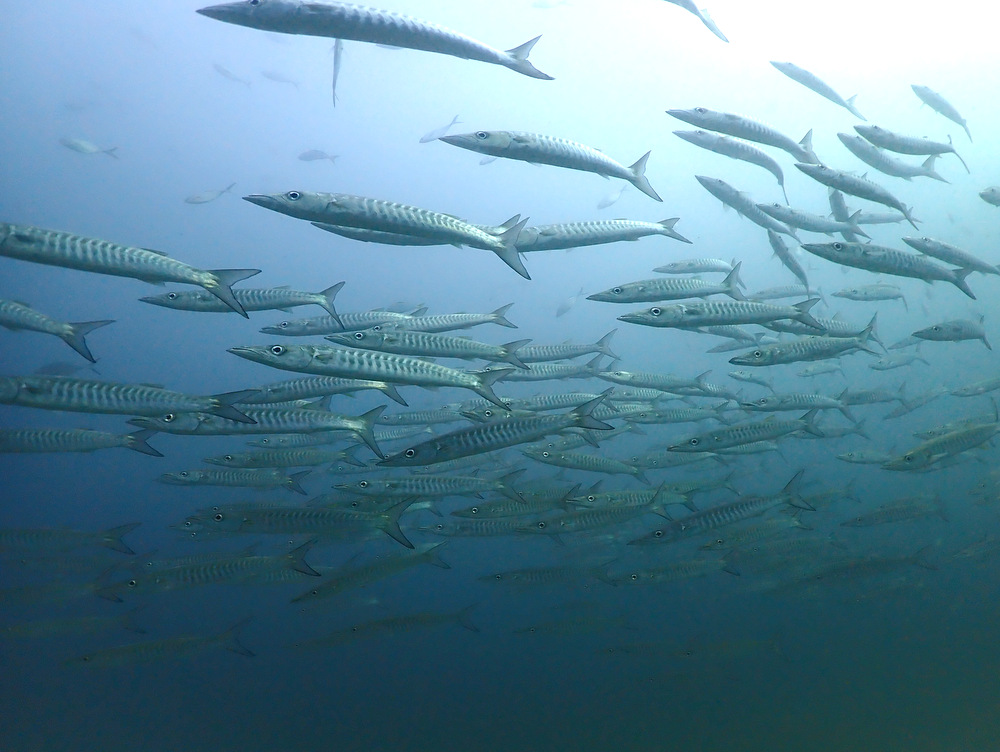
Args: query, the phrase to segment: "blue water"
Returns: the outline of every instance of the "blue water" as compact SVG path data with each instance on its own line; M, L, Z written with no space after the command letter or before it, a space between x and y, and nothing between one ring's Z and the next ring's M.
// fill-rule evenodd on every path
M796 281L772 256L763 230L723 208L692 176L721 177L760 201L781 201L780 188L764 170L686 145L669 131L689 128L662 111L699 106L750 115L798 139L812 127L815 152L837 169L867 171L835 138L858 120L772 69L767 60L791 60L821 76L876 124L954 144L972 171L947 154L936 165L949 184L868 174L914 208L921 230L893 224L868 227L874 242L903 249L902 235L928 234L996 263L997 211L976 194L1000 180L1000 154L991 141L1000 113L990 90L996 10L870 8L867 4L712 3L712 16L732 42L724 44L681 8L652 0L552 3L395 2L392 7L506 49L543 34L530 59L555 81L537 81L493 65L345 41L336 108L331 101L332 40L274 35L197 16L197 3L44 2L2 5L0 88L0 219L160 250L199 268L254 267L264 271L245 284L317 291L344 279L338 310L427 305L430 313L491 310L508 303L517 330L481 326L466 333L485 341L592 342L616 326L617 368L697 376L756 397L764 390L729 379L729 354L706 354L715 337L618 323L615 317L634 308L580 300L562 317L554 313L567 298L647 276L654 266L687 257L739 258L748 290ZM790 437L774 452L649 473L654 483L726 476L741 494L774 494L801 468L806 494L852 488L858 500L840 498L802 516L817 536L831 535L853 557L922 557L884 572L832 581L742 571L671 583L613 586L585 573L598 564L616 572L695 557L711 534L639 552L625 544L664 523L650 514L587 536L452 538L440 553L451 569L423 566L309 606L289 603L311 583L214 585L110 602L84 589L103 574L120 581L136 559L100 548L0 553L0 750L517 750L689 749L950 752L998 749L997 554L955 555L998 534L995 448L988 444L926 474L905 474L841 462L835 455L863 447L897 454L920 442L911 433L993 409L989 399L943 396L899 419L882 419L890 405L855 406L872 436L809 441ZM284 491L176 487L155 482L160 473L200 467L202 458L243 449L243 439L162 435L151 438L163 460L115 449L88 455L0 455L0 528L100 529L141 521L125 540L140 556L172 557L259 544L258 553L281 553L308 536L235 536L193 541L172 527L201 508L247 500L300 502ZM201 394L243 389L293 376L230 356L229 346L278 342L259 327L323 312L315 307L240 316L173 311L137 302L157 290L140 282L0 259L0 293L65 321L117 320L87 337L98 364L77 374ZM519 212L531 225L619 217L655 221L674 216L691 246L663 238L526 256L527 282L485 250L361 245L239 200L242 195L292 189L345 192L407 203L494 225ZM801 253L811 284L827 296L816 311L863 323L878 310L878 332L887 345L939 320L983 317L990 342L998 342L995 276L971 275L975 302L948 284L894 278L909 302L851 303L828 294L877 279ZM503 128L561 136L594 146L626 165L652 149L647 175L665 202L658 204L630 187L610 209L596 208L622 181L502 159L482 166L474 153L418 138L459 114L454 132ZM780 392L904 387L910 397L993 377L997 355L973 342L923 344L923 362L897 371L874 372L868 353L845 356L842 372L805 380L794 365L763 369ZM249 617L239 636L254 658L212 648L109 668L71 665L74 658L130 643L218 633ZM453 622L306 650L295 643L394 615L452 613L470 605L475 633ZM0 332L2 374L22 375L57 360L87 365L53 336ZM315 566L351 567L403 550L385 535L363 541L319 542L306 558ZM3 427L78 427L126 433L125 417L3 408ZM938 495L944 514L864 529L840 524L892 501L919 494ZM144 635L114 627L23 638L4 631L54 619L119 616L134 608ZM689 426L655 426L601 445L605 455L626 459L692 433ZM782 166L792 206L826 215L826 191L796 170L789 155L768 148ZM579 577L548 585L507 587L478 579L507 569L578 565ZM912 82L941 91L967 119L975 141L912 96ZM525 480L590 486L600 475L530 464L513 448L503 457L529 468ZM469 391L400 388L413 409L470 398ZM594 380L510 385L504 395L606 388ZM333 400L333 410L355 415L388 401L373 391ZM403 516L402 528L417 545L439 540L417 528L440 520L422 509ZM120 157L70 152L60 138L85 138ZM311 496L342 480L319 468L302 482ZM201 206L183 199L236 181L235 191ZM721 489L695 498L701 509L735 497ZM336 163L297 159L308 148L339 155ZM608 476L603 489L644 487L626 476ZM445 515L476 500L453 498L438 503ZM848 197L852 209L885 210ZM250 83L228 81L215 64Z

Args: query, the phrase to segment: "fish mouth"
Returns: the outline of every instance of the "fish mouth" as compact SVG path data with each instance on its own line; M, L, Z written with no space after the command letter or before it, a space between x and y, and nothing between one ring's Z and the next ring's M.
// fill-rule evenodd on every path
M266 208L271 208L275 205L275 201L272 196L265 194L252 194L250 195L241 197L245 200L256 205Z
M454 135L446 135L436 139L452 145L460 146L464 146L474 141L473 138L468 134L458 134Z

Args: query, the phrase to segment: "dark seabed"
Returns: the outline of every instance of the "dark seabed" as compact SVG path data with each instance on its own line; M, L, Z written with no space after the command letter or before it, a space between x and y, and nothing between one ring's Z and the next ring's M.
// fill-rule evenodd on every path
M810 314L863 328L877 311L875 335L839 358L756 367L732 365L728 359L801 336L744 324L752 339L726 352L708 351L731 340L708 333L619 322L621 314L676 305L676 300L615 305L586 297L626 282L662 277L651 269L686 259L738 260L747 293L798 282L772 251L766 232L707 193L694 176L721 178L759 203L785 202L773 173L682 141L672 131L697 129L663 111L700 107L748 116L798 141L810 129L818 162L875 182L898 198L919 223L861 224L874 244L917 255L901 238L929 236L996 264L1000 209L977 194L1000 183L995 37L1000 11L966 2L925 8L889 3L712 0L706 24L678 4L652 0L483 3L397 0L385 6L506 50L542 34L529 59L555 81L537 80L497 65L427 52L244 28L197 15L198 3L38 2L6 6L0 31L0 220L156 250L200 269L262 269L233 287L319 291L344 281L334 303L340 315L383 309L420 316L507 309L512 328L488 324L446 333L488 343L589 344L618 329L590 375L493 385L503 399L616 390L595 413L623 433L570 453L625 462L617 474L548 464L579 428L545 437L534 460L523 443L452 466L378 467L373 451L344 432L316 449L347 455L288 467L304 491L158 483L162 474L215 468L202 460L247 451L251 436L148 435L160 458L116 447L93 452L19 452L12 429L89 429L127 435L130 415L28 408L21 377L45 374L215 395L301 377L229 354L235 346L331 346L325 339L261 333L260 328L327 313L316 304L250 313L172 311L137 298L198 289L24 262L0 241L0 320L17 300L61 322L115 321L86 335L94 364L42 332L0 330L0 478L0 752L75 750L595 751L993 752L1000 749L1000 652L997 648L1000 535L996 400L997 353L978 339L909 341L911 333L956 319L998 343L997 276L973 270L967 297L955 285L834 264L782 238L808 276L809 290L769 302L785 306L817 297ZM655 223L671 217L689 245L668 237L521 254L530 282L485 249L357 242L241 200L242 195L337 191L413 205L493 228L518 213L531 226L624 218ZM507 129L577 140L628 166L651 149L646 174L661 204L619 178L484 156L434 139L447 134ZM943 180L891 177L861 162L836 137L865 124L954 146L931 164ZM387 416L483 400L467 389L410 385L394 382L408 408L369 388L310 407L354 417L385 404ZM800 418L770 444L740 454L651 453L753 422L761 432ZM425 472L508 487L367 497L332 487L393 479L408 482ZM828 189L793 166L802 158L757 142L780 167L792 207L828 218ZM628 371L702 381L635 406L597 372ZM879 402L768 413L740 407L779 392L841 404L858 390L880 390ZM793 61L849 97L868 122L778 72L768 61ZM474 423L461 415L408 438L375 437L386 456ZM913 83L938 91L967 121L970 134L914 96ZM881 282L906 300L853 301L835 293ZM704 408L696 423L655 422L650 411ZM849 212L887 214L890 207L848 195ZM486 360L434 359L454 369L484 369ZM801 243L832 243L842 238L800 229ZM899 354L918 357L889 371L869 367ZM495 521L486 517L496 503L524 506ZM917 169L928 155L886 153ZM910 454L920 471L882 467ZM386 509L406 501L397 532ZM454 513L476 506L472 531ZM950 275L967 265L928 258ZM817 376L801 373L817 363L837 366ZM740 381L738 369L772 385Z

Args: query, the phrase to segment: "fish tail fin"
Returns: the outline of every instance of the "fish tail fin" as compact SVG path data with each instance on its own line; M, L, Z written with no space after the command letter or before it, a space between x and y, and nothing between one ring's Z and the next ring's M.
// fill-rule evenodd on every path
M260 273L260 269L218 269L209 271L213 278L212 282L205 285L204 289L217 297L232 309L244 317L249 318L246 312L233 293L231 285Z
M849 111L861 120L867 122L867 120L857 109L855 105L855 101L857 96L856 94L850 97L846 100L847 108Z
M740 276L741 264L743 263L738 261L733 265L733 269L724 279L723 284L727 289L727 294L735 300L746 300L745 296L739 288L744 286Z
M875 342L885 350L885 347L877 332L877 311L872 317L862 334L863 339L870 339Z
M501 260L525 279L532 279L524 266L519 252L516 246L516 242L521 231L526 224L529 218L520 219L518 214L500 226L508 228L495 236L504 244L501 248L492 249ZM515 222L512 226L510 222Z
M373 387L391 399L404 407L408 407L408 404L405 400L399 393L394 385L383 382L381 385Z
M368 411L357 417L360 424L351 432L357 437L381 459L387 458L379 448L374 435L374 426L378 418L386 408L385 404Z
M802 429L815 436L822 438L825 437L823 433L814 423L819 411L817 408L813 408L806 413L800 418L805 424Z
M343 324L335 308L334 304L336 297L340 290L346 283L342 281L321 291L319 294L323 299L319 304L331 315L336 323L343 328Z
M256 424L255 420L250 418L231 405L238 403L254 395L258 394L260 390L256 389L249 389L217 394L211 396L215 404L208 412L221 417L238 422L245 423Z
M628 168L632 176L629 181L638 189L655 200L662 202L661 198L652 187L645 175L646 164L651 152L647 152Z
M788 504L794 507L810 511L816 510L801 497L801 480L804 473L804 468L795 473L783 488L781 493L788 497ZM809 413L817 412L814 410Z
M602 430L612 430L613 426L592 417L592 413L614 390L612 387L603 392L597 397L582 404L572 410L569 414L573 419L573 425L577 427L584 428Z
M126 443L126 447L134 451L151 456L158 457L163 457L163 454L148 444L146 440L158 432L151 429L143 429L129 434L125 437Z
M112 158L119 159L118 155L115 153L119 147L115 146L116 147L111 147L107 149L102 150L102 152Z
M447 541L442 541L423 549L419 555L427 563L442 569L451 569L450 565L439 556L438 549L447 544Z
M941 156L940 154L932 154L922 163L922 167L926 176L947 183L951 182L944 178L933 168L937 158Z
M513 500L521 502L525 500L523 495L512 486L511 484L527 471L527 468L520 468L504 475L499 479L500 487L499 491L505 496Z
M414 546L403 533L399 525L399 519L401 515L410 505L416 501L417 497L409 497L389 508L382 513L382 520L379 525L380 529L395 540L406 547L413 550Z
M304 557L317 541L317 538L312 538L284 555L290 568L303 574L311 576L320 576L320 573L307 563Z
M849 217L847 221L851 228L851 232L871 240L871 238L857 223L863 211L859 209Z
M135 522L107 529L98 534L98 542L109 549L130 555L135 555L135 551L128 546L122 539L127 533L140 526L141 522Z
M666 235L674 239L690 244L692 243L692 241L681 235L673 229L679 218L668 218L658 222L664 229Z
M610 343L618 328L612 330L602 337L593 345L601 355L605 355L616 360L620 357L613 353L610 349Z
M455 617L458 623L465 629L478 634L481 630L470 620L469 615L474 608L479 604L477 603L473 603L456 613Z
M628 466L632 468L630 472L631 475L646 485L650 485L651 483L649 479L645 474L642 468L635 466Z
M817 165L822 164L814 152L812 143L813 129L810 129L798 143L807 154L809 163Z
M534 46L542 36L540 35L512 49L506 50L506 54L508 58L506 62L506 67L529 77L546 80L553 80L553 77L540 71L528 60L528 56Z
M809 312L812 307L821 299L813 298L796 304L792 307L797 308L798 314L795 318L802 323L822 331L826 331L826 328L813 318Z
M76 322L68 324L69 331L60 336L68 345L93 364L97 361L92 355L86 342L85 336L92 331L101 327L114 323L114 320L102 320L100 321Z
M308 495L299 482L312 472L310 469L290 474L284 482L283 487L291 491L304 495Z
M211 642L232 652L248 657L254 657L256 654L245 646L239 639L238 632L249 622L252 617L247 617L231 627L224 632L210 639Z
M866 432L865 427L866 419L863 419L854 426L853 432L867 439L871 440L871 436Z
M518 368L526 370L530 370L529 366L524 363L516 354L516 350L524 346L532 341L531 339L523 339L506 343L501 346L504 354L503 361L511 364Z
M476 392L504 410L508 410L509 406L499 399L493 390L492 385L510 372L515 369L512 367L501 367L488 370L469 372L475 379L476 383L473 388Z
M969 297L974 300L977 299L975 295L967 285L966 278L973 270L970 268L962 268L954 270L954 276L953 283Z
M505 316L508 310L515 304L512 302L494 310L490 315L492 322L508 328L519 328L508 320L507 320Z

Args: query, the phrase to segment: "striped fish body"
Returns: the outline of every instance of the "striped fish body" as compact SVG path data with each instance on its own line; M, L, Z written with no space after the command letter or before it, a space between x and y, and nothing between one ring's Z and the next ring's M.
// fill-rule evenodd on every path
M62 528L52 529L48 528L34 529L0 529L0 552L10 552L67 551L86 546L99 545L130 555L136 554L121 538L129 532L139 526L140 523L132 523L97 532L82 531Z
M518 357L516 351L531 340L519 340L500 345L492 345L465 338L425 332L385 328L379 331L367 330L351 333L329 335L325 338L339 345L404 355L466 359L482 359L490 361L506 361L520 368L528 368Z
M940 322L920 330L913 332L912 336L919 339L931 341L948 341L981 340L988 349L993 350L987 339L982 321L974 321L966 319L954 319Z
M717 272L729 274L733 269L735 262L728 262L721 259L702 258L700 259L689 259L670 263L654 268L653 272L668 274L693 274Z
M287 448L249 452L233 453L202 459L208 464L234 468L282 468L315 466L328 463L345 462L349 464L356 461L348 451L324 449L319 447L291 447Z
M568 512L550 519L521 524L516 532L532 534L553 535L582 532L599 529L622 523L645 514L650 509L639 506L616 506Z
M862 120L866 120L855 107L853 102L854 96L846 100L831 87L814 74L790 62L769 61L774 67L788 77L832 102L846 109Z
M866 233L852 221L842 221L832 220L824 216L810 213L777 203L757 203L756 207L776 220L792 227L818 233L831 234L835 232L850 232L867 237Z
M305 2L301 0L256 0L252 2L236 2L202 8L197 13L225 22L261 30L289 34L329 37L339 40L350 40L431 52L500 65L532 78L552 80L550 76L536 69L528 60L528 54L538 38L507 51L495 49L465 35L442 26L398 13L344 2Z
M698 128L724 134L749 141L772 146L784 150L801 162L812 163L820 163L813 151L811 144L811 131L798 143L778 131L752 119L729 113L719 112L699 107L688 110L666 110L668 114Z
M821 437L822 433L811 423L817 410L811 410L801 418L793 420L776 420L772 418L763 421L740 424L729 427L720 427L713 431L689 437L669 447L668 451L685 452L703 452L737 446L754 442L776 439L803 430Z
M602 302L627 303L668 301L692 298L703 298L713 295L727 295L735 299L745 298L738 288L739 283L739 263L721 283L713 283L694 278L659 277L621 284L598 293L587 296L587 299Z
M536 363L528 369L507 369L498 380L505 382L529 382L564 379L587 378L595 375L604 354L599 353L596 357L585 363L554 363L548 362ZM490 371L497 367L489 366L484 371Z
M439 436L405 450L379 463L391 466L426 465L488 452L536 440L572 427L609 430L613 427L591 417L591 412L607 397L606 393L567 413L552 415L534 415L530 417L482 423Z
M807 288L809 287L808 280L805 271L792 252L777 233L772 230L768 230L768 239L774 253L785 267Z
M305 492L298 484L295 478L273 468L225 468L223 469L209 469L189 470L162 474L158 481L172 485L195 486L215 486L266 489L284 488L304 494Z
M18 377L0 377L0 403L73 412L154 416L170 413L202 411L214 413L221 416L231 416L232 420L249 421L245 414L231 405L255 393L255 389L203 397L193 396L152 386L127 384L54 376L22 376Z
M935 497L914 497L902 499L882 505L872 512L860 515L841 524L848 527L867 527L884 524L888 524L935 515L944 516L940 499Z
M756 367L830 359L860 350L875 354L879 354L867 344L868 334L862 337L831 337L825 336L803 337L795 340L759 347L730 359L730 364Z
M692 558L655 567L636 569L611 576L614 584L644 584L678 582L705 576L723 571L724 563L721 559L699 558Z
M876 146L898 153L914 155L923 155L953 153L957 153L952 145L934 141L921 137L913 137L899 134L876 125L854 126L855 130L865 139Z
M360 379L350 379L335 377L312 376L264 385L259 388L257 393L246 400L246 404L254 404L259 405L286 402L296 400L307 400L339 394L352 394L358 391L369 389L378 390L395 401L406 405L393 386L383 381Z
M385 414L381 415L376 422L380 425L403 426L420 426L458 422L463 421L463 416L458 412L449 408Z
M81 355L91 362L96 362L87 345L85 335L91 331L115 322L109 320L69 323L58 321L24 304L15 301L0 299L0 326L12 330L27 330L55 335L60 338Z
M695 176L701 185L725 205L733 209L740 215L748 219L764 229L795 237L795 233L790 228L761 211L750 196L722 180L703 176Z
M502 478L483 478L471 476L441 475L418 475L393 478L367 479L345 484L336 484L334 488L370 497L390 496L395 497L437 497L480 494L492 491L498 491L519 501L521 497L507 484L524 473L521 469Z
M387 323L383 327L391 325L393 328L432 333L439 333L469 328L480 325L492 323L508 328L518 328L505 318L505 314L514 303L510 303L500 307L489 313L464 313L410 316ZM358 328L370 328L368 327L354 327Z
M899 299L905 301L900 288L893 285L881 284L874 284L841 290L831 294L835 297L859 301L878 301Z
M602 371L595 375L600 379L621 385L638 388L647 388L669 393L676 393L680 390L691 389L700 390L702 382L697 379L692 379L674 376L666 373L650 372Z
M903 242L920 252L956 266L973 269L986 274L1000 274L1000 268L986 262L963 250L949 244L927 237L916 238L912 237L902 237Z
M822 184L851 195L888 206L902 213L914 228L917 227L909 208L887 190L868 179L833 169L824 165L796 163L797 168Z
M748 300L725 300L697 301L659 306L619 316L618 320L649 326L694 329L702 326L765 323L780 319L792 319L814 326L818 331L823 329L809 314L809 309L820 299L815 298L790 306L784 306Z
M900 457L891 459L881 465L884 469L893 470L914 471L923 469L941 460L979 446L994 437L1000 429L1000 423L989 422L964 427L931 439L909 451Z
M777 162L764 152L742 140L702 130L696 131L672 131L675 135L688 142L703 148L728 157L760 166L769 172L774 176L784 192L784 179L783 172Z
M143 431L125 435L82 429L0 429L0 453L90 452L102 449L122 447L153 456L162 456L159 452L148 445L145 440L151 433Z
M230 347L229 352L250 360L277 368L311 374L374 380L400 384L427 386L450 386L470 389L501 407L505 407L493 391L491 384L514 369L510 367L488 369L477 372L458 370L412 357L374 351L349 349L321 346L273 345L269 347Z
M582 171L592 172L605 177L617 177L628 181L641 191L655 200L662 201L643 174L648 152L633 165L628 167L612 159L599 150L571 140L532 133L513 131L480 131L472 133L444 136L439 139L449 144L492 156L519 160L537 164L547 164Z
M572 469L583 470L608 474L625 474L630 475L648 483L642 469L613 458L574 452L551 451L547 449L525 449L523 454L541 463Z
M948 102L942 95L926 86L918 85L911 85L911 88L919 99L936 112L955 123L963 127L971 143L972 139L966 120L960 114L955 107Z
M517 247L520 252L528 252L558 250L627 241L631 242L647 236L660 235L688 243L692 242L672 229L679 218L671 218L656 222L649 222L623 219L580 222L527 227L522 230L518 238Z
M519 349L518 356L523 363L537 363L549 361L570 359L592 353L602 353L609 357L617 359L616 355L610 350L610 340L618 330L614 329L594 344L566 344L544 345L527 345Z
M830 409L842 411L850 420L850 413L845 405L838 399L817 394L803 393L786 393L769 395L750 402L741 402L740 404L744 409L755 412L805 411L813 409L825 410Z
M322 307L336 319L337 315L334 305L335 297L345 283L341 282L318 293L312 293L289 289L285 287L236 289L232 292L245 311L285 310L295 307L314 304ZM141 301L168 308L179 310L202 312L230 312L231 308L225 304L215 296L205 291L189 291L185 292L171 292L140 298Z
M337 332L364 329L379 325L398 324L414 317L408 315L385 311L368 311L366 312L354 312L341 314L336 318L332 316L325 316L283 321L273 326L263 327L260 332L288 336L304 336L323 335Z
M259 273L256 269L206 271L187 265L160 252L116 244L109 241L83 237L64 232L23 225L0 223L0 255L32 262L109 275L133 278L151 283L174 282L198 285L222 300L231 308L242 315L246 315L230 289L231 284Z
M802 248L815 255L841 265L859 268L874 272L914 278L929 281L936 280L950 282L971 298L976 299L965 280L972 269L952 269L933 262L928 257L873 244L852 243L845 241L822 244L802 243Z
M939 155L933 154L924 162L919 165L913 165L891 157L882 150L861 137L842 133L837 133L839 140L859 159L875 169L890 176L903 178L909 180L914 177L928 177L944 182L949 182L939 175L934 169L934 163Z

